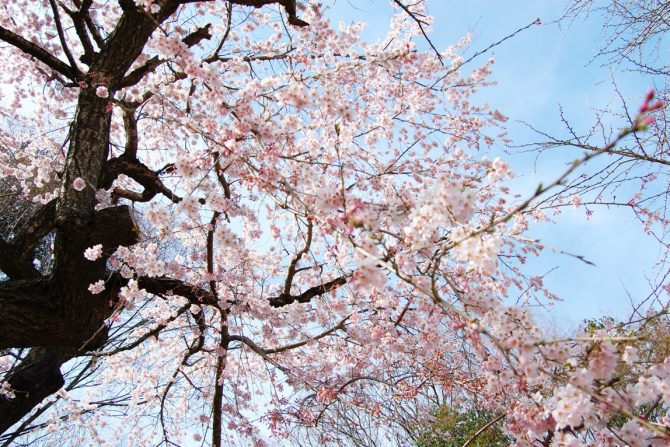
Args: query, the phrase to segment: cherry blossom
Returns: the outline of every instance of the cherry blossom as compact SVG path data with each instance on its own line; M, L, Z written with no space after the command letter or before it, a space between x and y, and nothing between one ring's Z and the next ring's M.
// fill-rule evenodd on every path
M83 191L86 186L86 184L84 180L80 177L78 177L73 181L72 186L73 188L78 191Z
M105 98L109 97L109 92L106 86L98 86L96 89L96 95L101 98Z
M102 256L102 244L98 244L94 246L87 248L84 253L84 257L90 261L94 261L98 259Z
M0 317L0 409L22 407L20 412L0 411L3 430L26 429L15 436L74 445L288 444L317 434L324 445L338 445L342 418L355 414L390 432L405 430L403 405L429 416L444 395L457 411L475 403L496 414L514 445L667 445L670 357L634 334L652 325L667 336L663 312L650 313L642 319L558 338L534 319L533 306L553 300L541 277L526 270L526 259L542 255L543 244L529 236L532 221L547 222L563 205L586 206L587 199L578 194L553 196L589 162L650 125L647 114L662 107L647 97L638 117L601 148L596 147L527 197L513 194L507 182L514 174L505 160L491 156L488 150L504 143L504 114L478 101L491 85L492 60L467 62L461 55L469 37L440 53L421 51L431 30L427 2L398 3L386 33L373 41L362 40L363 23L331 25L326 7L316 2L93 1L89 2L5 2L1 22L2 53L17 63L0 71L0 81L12 87L6 107L17 117L14 130L0 133L0 173L26 204L29 226L0 240L2 267L9 279L0 283L0 296L20 295ZM46 253L43 272L35 269L38 248ZM644 220L655 223L655 214L647 209ZM39 380L23 376L38 370Z

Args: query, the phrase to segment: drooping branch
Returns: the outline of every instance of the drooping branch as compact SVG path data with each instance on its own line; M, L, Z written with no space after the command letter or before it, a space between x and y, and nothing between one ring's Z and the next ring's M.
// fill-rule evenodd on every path
M107 351L94 354L94 357L112 356L120 352L131 350L153 337L157 337L167 326L170 323L181 317L191 306L191 302L186 305L181 307L171 314L172 315L163 322L157 325L152 329L135 339L131 343L107 350Z
M336 325L324 331L319 334L302 341L275 348L265 348L259 347L255 342L250 344L267 355L280 353L301 347L307 344L328 336L339 330L346 330L345 322L351 317L347 316ZM245 344L249 344L250 340L247 337L235 335L229 335L229 341L239 341Z

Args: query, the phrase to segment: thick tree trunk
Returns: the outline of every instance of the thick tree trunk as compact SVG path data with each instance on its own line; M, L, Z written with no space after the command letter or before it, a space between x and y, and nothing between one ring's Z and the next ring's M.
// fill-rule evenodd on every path
M117 207L95 212L95 196L108 158L111 123L111 98L98 97L95 90L98 85L105 85L111 95L141 51L158 24L178 10L179 2L165 1L158 18L153 17L140 9L131 0L119 0L125 12L100 53L93 58L90 71L85 77L88 87L81 90L74 120L71 127L66 165L56 205L44 209L37 230L55 228L54 269L49 278L39 278L26 262L12 263L13 252L24 251L25 247L3 242L0 246L3 252L0 258L11 279L0 284L0 348L32 348L26 359L6 378L15 394L15 398L0 397L0 432L4 432L28 413L46 397L60 389L64 383L60 368L63 363L82 353L103 346L107 336L105 321L110 315L117 298L117 287L94 296L87 290L90 284L106 277L106 260L116 248L135 244L140 237L128 207ZM104 255L100 260L90 261L84 258L84 249L102 243ZM87 186L82 190L74 189L74 180L82 178ZM29 242L30 256L38 239L26 238Z
M61 263L59 272L49 278L0 282L0 349L11 348L32 348L28 355L17 368L8 375L7 381L16 396L10 399L0 395L0 433L5 431L29 412L46 397L60 389L64 384L60 369L63 363L87 351L100 348L107 341L107 328L104 321L112 314L114 304L117 300L118 287L110 285L106 291L98 295L93 295L87 290L90 283L106 277L105 265L110 253L122 245L132 245L138 241L138 233L129 208L125 205L96 212L86 229L67 233L74 238L68 241L67 249L71 251L67 264ZM89 261L83 257L84 248L101 243L105 255L97 261Z
M151 14L137 6L133 0L117 0L124 12L108 38L95 40L102 46L98 54L89 48L86 58L90 68L87 74L61 61L37 45L5 29L0 27L0 39L37 59L74 82L84 81L87 85L80 90L75 116L70 129L68 153L57 202L43 208L20 241L0 242L0 267L11 279L0 284L0 348L33 348L18 367L9 373L7 379L16 396L11 400L0 395L0 432L4 432L23 417L43 399L64 385L59 366L83 352L99 348L107 340L105 321L110 315L117 299L118 285L108 284L108 290L93 296L88 290L89 284L106 278L106 261L115 248L136 244L139 236L128 207L117 207L95 212L95 192L102 184L112 182L113 178L103 178L108 161L111 123L111 99L154 31L184 3L190 3L196 0L163 0L159 13ZM48 278L41 278L32 265L32 256L36 243L51 230L55 230L53 271ZM148 281L157 291L175 288L192 294L195 301L200 302L207 298L212 304L217 304L211 296L203 295L196 288L166 279L162 281ZM286 8L290 23L301 26L307 24L296 18L296 0L273 0L253 1L231 0L232 4L259 6L277 2ZM104 255L100 260L90 261L84 258L84 249L102 243ZM145 187L164 194L157 179L146 177L143 171L135 173L137 177L146 179ZM110 98L97 97L97 86L106 86ZM74 181L80 177L87 185L81 191L74 188ZM207 27L190 41L189 45L207 36Z
M52 346L60 344L65 337L62 325L61 310L58 298L52 295L53 288L50 280L46 279L38 280L14 280L0 283L0 305L2 309L0 313L0 349L13 348L25 348L35 346Z
M27 280L12 280L0 283L0 349L12 347L16 348L56 346L72 346L79 348L100 329L111 311L110 302L115 300L110 291L93 296L88 290L89 284L106 278L105 264L110 254L118 247L132 245L138 241L139 234L127 205L97 211L87 227L78 231L71 229L61 238L67 238L66 248L62 248L61 255L66 257L67 262L61 262L50 278ZM102 245L104 255L96 261L88 261L83 254L86 248L98 244Z

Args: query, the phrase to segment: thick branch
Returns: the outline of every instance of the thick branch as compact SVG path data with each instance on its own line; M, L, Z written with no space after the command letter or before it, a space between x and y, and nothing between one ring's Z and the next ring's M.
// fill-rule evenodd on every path
M41 275L34 266L31 258L32 253L27 253L10 243L0 240L0 270L6 274L11 279L26 279L37 278Z
M142 65L131 72L123 78L118 87L121 88L132 86L140 82L144 76L155 71L157 67L166 62L166 59L162 59L157 56L154 56ZM212 25L208 24L205 26L197 29L187 36L182 39L183 44L184 43L190 48L196 45L204 39L209 39L212 37L209 30Z
M150 293L163 295L172 293L187 298L191 303L218 306L218 301L212 293L204 289L184 282L180 280L164 277L157 278L141 277L138 280L138 286ZM347 283L348 276L342 276L320 285L308 289L300 295L283 294L269 299L270 306L277 308L285 306L295 302L302 303L308 303L312 298L323 295Z
M276 308L285 306L295 302L302 303L310 302L312 298L323 295L347 283L347 276L342 276L320 285L308 289L299 295L293 295L285 293L280 294L279 296L270 298L269 301L271 306Z
M138 142L137 120L135 116L135 110L131 108L124 108L123 113L124 130L126 135L126 141L124 153L127 157L133 160L137 158Z
M29 41L5 28L0 25L0 39L10 44L40 61L55 71L74 81L83 76L75 67L71 67L45 50L41 47Z
M31 217L25 225L21 228L19 233L12 242L14 246L20 246L23 250L32 252L41 239L49 233L54 228L55 219L56 199L39 208Z
M160 179L158 174L136 159L131 158L137 143L136 139L137 133L136 128L131 128L130 132L127 130L128 139L125 153L121 156L110 160L106 163L104 174L99 185L100 188L106 189L110 187L119 174L124 174L131 178L144 188L144 192L138 193L120 188L114 189L114 196L127 198L133 201L142 202L147 202L160 193L167 197L175 204L182 200L166 187Z
M84 4L77 12L69 9L61 3L61 6L72 20L76 32L84 50L84 55L79 59L88 65L92 63L95 53L86 25L86 17L88 13L88 8L84 9ZM90 2L86 2L90 7Z
M93 0L84 0L81 7L79 11L79 15L83 17L85 23L98 48L103 48L105 41L104 39L90 17L89 10Z
M12 280L0 283L0 349L15 347L47 346L57 344L65 338L62 320L59 316L62 310L57 303L57 297L54 297L50 281L43 279L36 280Z
M19 232L12 240L8 242L0 240L0 268L10 279L25 279L38 278L40 275L33 264L34 252L35 248L39 241L53 229L55 216L55 199L47 204L38 209L19 230Z
M90 284L105 277L106 261L111 253L120 245L131 245L137 242L138 234L128 207L106 208L96 213L90 226L80 232L73 233L72 238L65 241L67 252L61 254L50 278L26 280L12 280L0 283L0 349L26 347L71 346L79 348L96 334L111 311L109 304L113 290L109 290L106 294L92 295L87 290ZM84 249L97 244L102 244L103 256L94 262L84 258ZM93 343L99 342L101 337L96 337Z
M297 17L297 7L296 0L230 0L231 3L240 5L251 6L257 8L276 3L282 5L286 11L289 24L299 27L307 26L310 24Z

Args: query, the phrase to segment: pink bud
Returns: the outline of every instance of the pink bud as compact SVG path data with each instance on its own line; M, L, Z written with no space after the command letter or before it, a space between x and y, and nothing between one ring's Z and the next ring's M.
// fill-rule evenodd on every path
M644 101L639 111L641 113L645 113L649 111L650 109L649 103L654 97L655 93L654 89L650 89L647 93Z
M454 330L458 330L463 329L466 325L466 323L464 322L453 323L452 328Z
M655 90L653 89L651 89L647 92L644 103L646 103L645 104L649 102L653 99L655 95Z
M653 111L661 109L664 105L664 102L662 101L658 101L652 105L648 107L648 111Z
M649 116L645 116L642 120L642 124L648 126L654 124L656 121L654 117Z

